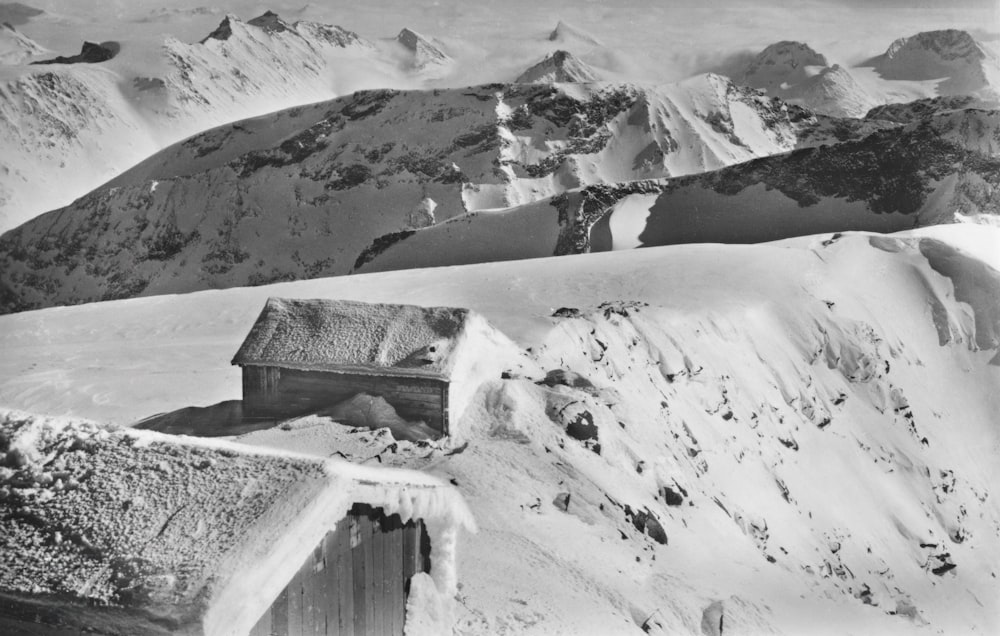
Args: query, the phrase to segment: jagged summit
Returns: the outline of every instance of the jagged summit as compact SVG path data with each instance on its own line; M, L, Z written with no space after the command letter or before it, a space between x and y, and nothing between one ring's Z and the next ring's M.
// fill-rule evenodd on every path
M220 23L218 27L201 40L200 43L204 44L210 40L217 40L224 41L229 39L233 33L232 26L233 22L240 22L239 18L231 14L227 14Z
M268 10L263 14L244 23L262 29L268 33L278 33L293 30L291 25L280 18L280 16L272 11ZM233 34L233 23L240 24L244 22L234 15L227 14L216 29L200 42L203 44L212 39L223 41L228 40Z
M452 58L445 53L442 46L436 41L408 28L403 28L396 37L396 41L412 54L411 67L417 70L426 70L436 67L444 67L453 63Z
M260 29L270 36L280 36L286 34L333 45L342 48L354 45L358 45L370 48L369 43L365 42L355 33L339 26L307 21L288 22L272 11L267 11L263 14L246 22L234 15L228 13L216 29L199 42L205 44L211 40L226 41L233 37L234 29L249 27Z
M793 41L782 41L765 47L747 66L738 81L746 85L771 91L784 85L797 83L809 77L807 67L826 67L828 62L825 56L817 52L805 43Z
M247 24L264 29L267 33L281 32L290 30L290 26L284 21L277 14L269 10L263 14L248 21Z
M547 36L549 41L565 44L580 44L597 47L603 45L596 37L579 28L560 20L552 32Z
M596 81L600 79L597 71L568 52L563 50L557 50L529 68L516 79L515 83L546 83L569 82L585 82Z

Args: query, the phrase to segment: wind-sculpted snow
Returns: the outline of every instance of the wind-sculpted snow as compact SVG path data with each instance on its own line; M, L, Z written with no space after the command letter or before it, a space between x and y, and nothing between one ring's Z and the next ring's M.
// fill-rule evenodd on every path
M430 206L437 224L470 212L529 203L579 187L692 174L791 149L856 138L892 123L825 118L738 87L720 76L706 75L673 86L653 87L624 84L494 85L438 91L367 91L217 128L168 148L66 208L42 216L0 237L2 311L12 311L51 305L344 274L372 259L391 240L429 223L425 214L414 221L413 210ZM546 254L583 251L588 222L563 219L563 234Z
M386 515L399 514L403 522L423 518L433 536L433 584L445 598L454 595L454 550L459 528L474 530L476 524L460 496L442 482L412 471L387 471L324 458L256 449L226 441L205 441L144 431L118 430L90 422L43 417L5 410L0 411L0 576L0 596L6 604L0 625L10 618L34 622L40 613L49 624L121 635L217 635L247 633L320 541L356 503L383 508Z
M319 413L240 435L238 442L325 456L336 453L377 466L418 468L453 484L469 504L481 531L458 545L458 632L477 636L507 632L692 634L724 633L839 635L845 634L994 633L1000 626L1000 508L996 502L1000 368L996 363L997 228L954 223L890 236L860 233L825 234L762 245L689 245L341 278L86 305L0 317L0 402L19 408L127 422L152 414L239 398L240 378L226 364L268 297L331 298L468 307L518 343L504 345L531 361L485 377L449 440L421 443L394 439L389 430L353 429Z

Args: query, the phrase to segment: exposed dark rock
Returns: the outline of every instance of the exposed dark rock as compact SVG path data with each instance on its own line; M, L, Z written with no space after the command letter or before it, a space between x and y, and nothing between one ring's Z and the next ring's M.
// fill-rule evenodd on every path
M624 508L626 519L638 530L646 534L655 541L663 545L667 545L668 538L662 526L656 517L648 509L640 510L634 510L627 504Z
M573 371L562 369L554 369L547 372L545 378L538 382L540 384L551 387L559 385L567 386L593 392L595 388L592 382L585 377Z
M589 411L581 410L576 415L567 425L566 431L569 436L580 441L597 440L599 431L597 425L593 423L593 416Z
M570 493L566 492L561 493L557 494L553 501L553 505L560 510L564 512L568 511L568 507L570 502L571 497Z
M41 60L30 63L34 65L87 63L91 64L104 62L113 58L119 53L121 48L119 43L114 41L108 41L99 44L85 41L79 54L72 56L60 56L50 60Z
M660 494L664 501L669 506L679 506L683 504L684 496L680 493L668 486L660 486Z
M219 26L203 39L199 42L203 44L210 39L214 39L224 41L229 39L232 35L232 28L229 15L220 22Z
M561 307L553 312L552 317L563 318L577 318L581 316L580 310L576 308Z
M404 230L377 237L369 247L368 247L359 255L354 264L354 270L358 269L375 258L393 245L401 241L414 234L416 230Z
M275 12L268 10L262 15L248 21L248 24L262 29L269 33L282 32L290 30L288 26Z

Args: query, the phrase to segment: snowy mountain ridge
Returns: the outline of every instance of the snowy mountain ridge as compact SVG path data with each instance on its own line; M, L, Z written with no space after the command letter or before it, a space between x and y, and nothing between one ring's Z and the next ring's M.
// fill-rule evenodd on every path
M994 108L1000 104L1000 59L965 31L952 29L925 32L895 40L884 53L861 63L859 68L850 68L840 64L829 64L826 57L802 42L784 41L768 46L737 75L738 83L763 89L768 93L818 112L836 116L862 117L868 110L879 105L940 96L968 95L976 98L983 107Z
M471 213L404 235L377 239L355 270L362 272L441 266L682 243L754 243L810 234L817 231L893 231L965 220L995 223L1000 217L1000 111L952 108L951 100L943 99L919 118L851 140L748 161L714 171L657 182L589 186L537 202L501 210ZM496 235L527 237L519 241L495 242Z
M336 96L359 88L402 81L396 62L370 42L341 27L305 21L289 24L271 12L245 22L233 15L226 16L215 31L200 42L190 44L168 37L162 47L165 71L155 76L131 76L127 52L114 60L86 68L81 65L52 65L42 69L26 69L0 81L0 138L5 140L5 151L0 159L0 230L10 228L38 214L66 204L158 150L189 135L223 123Z
M218 128L168 148L70 206L39 217L0 237L5 311L63 303L351 273L360 255L379 237L407 232L469 212L526 204L581 186L692 174L780 152L858 137L893 124L824 118L740 88L720 76L706 75L671 86L599 84L497 85L437 91L371 91Z

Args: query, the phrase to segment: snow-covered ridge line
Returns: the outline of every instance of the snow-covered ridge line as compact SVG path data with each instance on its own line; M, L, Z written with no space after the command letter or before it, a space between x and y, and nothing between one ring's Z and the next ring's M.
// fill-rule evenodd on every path
M0 303L6 311L49 305L349 273L364 263L379 236L387 244L416 230L474 210L499 209L532 202L582 186L693 174L780 152L858 138L892 123L824 118L736 85L719 75L704 75L669 86L605 83L538 85L492 85L433 91L369 91L216 128L168 148L66 208L48 213L2 236L0 254L5 263L0 279L9 290Z
M55 65L26 69L0 82L0 138L7 140L0 164L5 170L0 182L0 230L8 229L38 214L66 204L157 151L188 136L220 124L317 101L377 85L409 84L396 62L373 43L342 27L302 21L289 24L270 12L246 22L229 14L214 32L201 41L189 44L167 36L159 53L164 62L155 76L136 76L130 66L129 51L101 65Z

